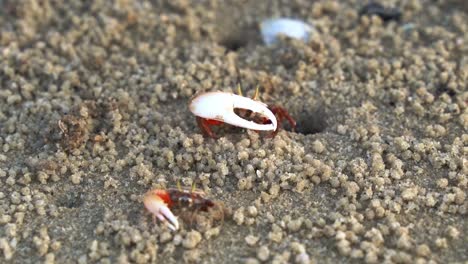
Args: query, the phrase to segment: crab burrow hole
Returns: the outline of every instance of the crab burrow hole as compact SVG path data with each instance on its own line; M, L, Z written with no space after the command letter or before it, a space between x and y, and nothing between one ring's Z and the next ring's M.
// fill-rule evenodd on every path
M260 34L259 30L256 25L242 25L238 26L232 26L235 27L228 30L222 30L220 29L217 36L217 40L218 44L226 48L227 51L231 51L235 52L242 48L246 47L250 44L260 42L261 40L259 36Z
M242 5L234 1L226 1L221 5L219 5L216 11L214 36L218 44L226 48L226 52L237 52L248 46L261 43L261 37L258 18L266 11L264 10L268 5L258 1L243 1Z
M326 111L324 107L320 105L311 106L307 104L301 104L291 108L291 114L296 121L296 127L295 132L306 135L320 133L324 131L328 127L327 116Z

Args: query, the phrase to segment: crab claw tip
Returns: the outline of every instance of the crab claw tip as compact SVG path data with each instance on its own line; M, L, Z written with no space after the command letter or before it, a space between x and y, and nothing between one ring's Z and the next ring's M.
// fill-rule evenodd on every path
M235 97L233 100L233 107L236 108L246 109L260 114L268 118L272 122L269 124L259 124L252 121L249 121L239 117L233 112L231 112L235 115L229 115L235 125L255 130L267 131L271 131L271 130L275 131L277 128L277 120L275 116L270 109L268 109L267 105L258 101L248 98L240 96L234 95ZM229 120L225 120L226 123L229 123Z
M160 208L160 212L165 218L168 222L167 225L168 223L169 228L173 230L174 231L178 229L179 227L178 221L177 219L168 207L165 206Z

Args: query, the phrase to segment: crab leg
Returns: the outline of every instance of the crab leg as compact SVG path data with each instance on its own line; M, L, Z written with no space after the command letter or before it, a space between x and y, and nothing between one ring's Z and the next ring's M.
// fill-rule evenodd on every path
M198 126L201 128L202 132L203 132L207 135L212 138L218 138L218 136L211 130L210 125L212 125L208 123L210 123L208 120L197 116L196 118ZM220 121L215 121L218 122Z

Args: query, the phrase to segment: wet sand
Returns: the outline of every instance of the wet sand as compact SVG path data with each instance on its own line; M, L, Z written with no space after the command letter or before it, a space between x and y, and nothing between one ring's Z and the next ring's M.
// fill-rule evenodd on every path
M359 16L362 1L166 1L67 1L3 0L0 4L0 261L4 263L341 263L461 263L468 261L467 187L468 103L468 10L465 1L381 1L384 5L402 10L400 20L384 21L376 16ZM272 139L248 130L229 127L214 128L220 139L205 138L186 104L193 95L201 90L234 92L239 79L247 96L253 95L256 86L260 84L260 99L267 104L284 106L298 123L294 132L288 124ZM143 207L142 197L148 190L175 187L178 182L186 189L194 185L206 193L206 197L226 205L222 218L219 210L206 212L174 211L182 226L175 233L153 218ZM265 19L278 16L299 18L314 26L316 31L308 42L286 39L269 47L262 43L258 24Z

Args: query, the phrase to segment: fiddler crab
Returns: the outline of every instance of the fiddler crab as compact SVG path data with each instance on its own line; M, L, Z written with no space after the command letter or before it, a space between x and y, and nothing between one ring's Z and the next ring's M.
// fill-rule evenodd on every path
M210 212L210 210L216 208L220 210L221 216L215 216L218 218L224 218L224 204L220 202L205 198L206 194L202 191L197 189L193 186L192 189L184 189L178 186L178 188L160 189L154 189L149 191L144 195L143 200L146 209L152 214L154 218L158 218L162 222L166 224L173 232L179 228L179 223L177 217L172 213L171 208L173 209L184 210L190 212L192 218L196 212Z
M284 119L288 121L293 131L296 126L296 122L283 107L272 105L268 105L255 99L258 97L258 86L253 97L249 98L242 96L240 85L238 88L238 94L220 91L208 92L197 94L190 100L189 107L190 111L195 115L198 125L203 133L213 138L218 138L216 134L211 130L211 126L218 125L225 123L235 126L257 131L273 131L268 137L274 137L278 131Z

